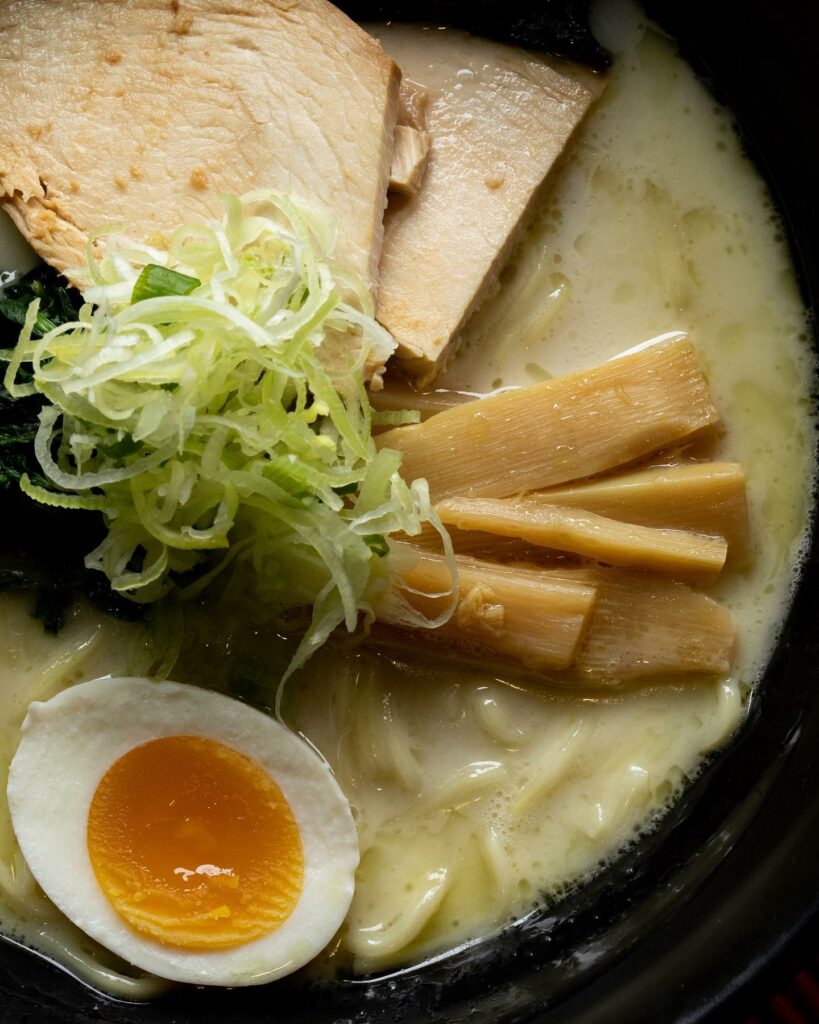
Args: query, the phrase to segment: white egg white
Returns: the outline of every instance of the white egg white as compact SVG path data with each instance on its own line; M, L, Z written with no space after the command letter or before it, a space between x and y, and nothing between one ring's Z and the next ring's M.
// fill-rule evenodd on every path
M359 856L357 835L349 806L325 762L308 745L282 725L253 708L222 695L188 685L135 678L104 678L73 686L47 702L31 704L23 727L22 738L9 772L8 797L14 828L24 857L42 889L71 921L108 949L138 967L169 980L206 985L241 986L270 982L304 965L329 942L341 924L351 902ZM108 768L130 749L157 738L189 734L213 739L244 754L270 773L292 809L304 848L304 885L294 912L275 930L246 944L210 953L165 946L137 933L117 914L97 882L89 857L86 834L89 809L98 784Z

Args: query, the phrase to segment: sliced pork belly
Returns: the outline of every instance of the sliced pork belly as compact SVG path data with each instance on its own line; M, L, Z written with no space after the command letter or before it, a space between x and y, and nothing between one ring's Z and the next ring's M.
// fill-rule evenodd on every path
M540 193L543 180L602 87L599 79L552 63L533 54L452 31L425 30L410 26L392 25L371 28L408 77L424 84L431 94L426 116L432 143L422 186L413 197L393 196L386 215L378 317L397 339L402 369L426 382L441 370L456 347L450 344L468 317L494 285L499 270L517 236L517 230Z
M377 42L324 0L65 0L0 1L0 202L38 253L62 272L84 264L88 234L103 225L122 223L144 240L171 230L183 221L220 213L218 194L266 187L297 193L334 209L340 221L338 256L376 285L401 73Z

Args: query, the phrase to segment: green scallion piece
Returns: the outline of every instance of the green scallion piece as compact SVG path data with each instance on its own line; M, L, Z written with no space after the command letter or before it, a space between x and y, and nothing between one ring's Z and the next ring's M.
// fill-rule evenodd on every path
M133 304L145 299L163 296L176 295L184 296L190 294L193 290L201 285L201 281L196 278L156 264L148 264L142 270L134 286L131 300Z
M385 557L390 553L389 545L386 539L383 535L376 534L374 535L366 535L362 538L373 553L380 557Z
M333 488L334 493L340 496L357 493L359 485L357 482L348 484Z
M99 443L99 450L110 458L115 459L121 459L139 452L143 447L143 442L134 440L130 435L126 435L122 440L114 441L109 444Z

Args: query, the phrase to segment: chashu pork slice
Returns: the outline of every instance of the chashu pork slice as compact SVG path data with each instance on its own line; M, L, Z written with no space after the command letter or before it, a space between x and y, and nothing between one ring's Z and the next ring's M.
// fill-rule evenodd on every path
M378 317L400 343L397 356L405 373L427 383L444 369L456 346L451 344L468 317L494 287L498 273L518 237L520 227L541 192L544 179L603 86L601 81L588 74L523 51L456 32L393 24L369 27L409 77L428 87L430 97L425 116L432 143L422 184L414 196L392 196L386 215Z
M221 214L218 195L265 187L299 194L335 210L339 223L337 256L376 287L401 72L376 41L325 0L34 0L0 0L0 202L36 251L62 272L84 265L88 234L105 225L126 224L130 233L144 239L162 235L187 221Z

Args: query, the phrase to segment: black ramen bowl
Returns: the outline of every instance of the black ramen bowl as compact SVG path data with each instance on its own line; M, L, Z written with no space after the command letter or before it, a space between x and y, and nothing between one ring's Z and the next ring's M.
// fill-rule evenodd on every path
M797 970L819 951L819 554L814 542L777 647L739 734L712 761L655 831L641 840L605 871L563 901L499 935L417 968L383 978L344 981L313 989L294 979L266 988L233 991L182 989L153 1004L123 1003L101 997L45 961L9 944L0 944L0 1023L191 1024L205 1020L236 1024L276 1020L277 1024L412 1024L424 1021L481 1024L674 1024L765 1019L769 985L783 983L776 971ZM767 179L786 224L806 301L814 308L819 297L819 135L816 130L816 65L819 61L819 5L813 0L780 0L775 4L744 0L656 0L647 11L678 40L683 53L734 113L747 149ZM445 22L603 65L606 57L584 29L583 0L451 0L342 4L354 16ZM782 1020L819 1020L804 1015L776 1017Z

